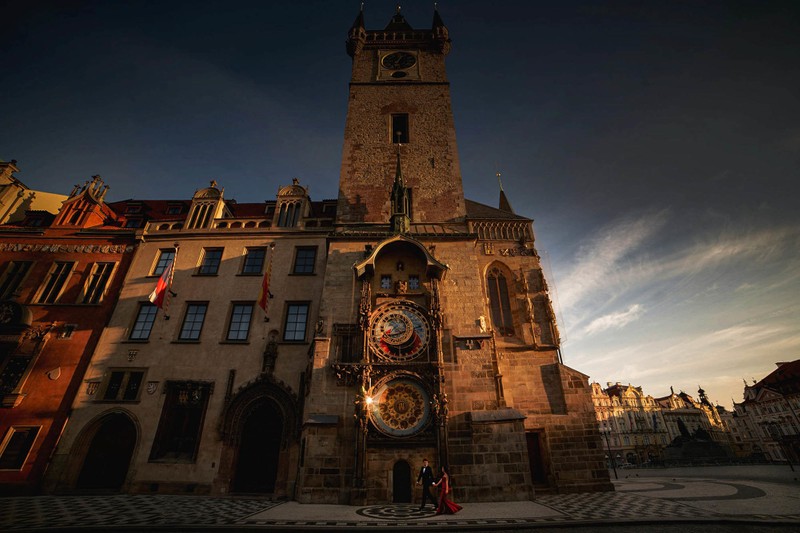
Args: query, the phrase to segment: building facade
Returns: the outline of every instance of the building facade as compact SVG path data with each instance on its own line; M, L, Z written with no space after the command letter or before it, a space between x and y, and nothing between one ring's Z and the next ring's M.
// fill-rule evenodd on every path
M19 171L16 159L9 162L0 161L0 224L19 222L26 218L27 211L44 211L53 215L60 211L62 203L68 199L66 195L56 194L47 192L32 190L13 174Z
M215 182L184 201L125 201L115 208L138 222L137 247L114 313L100 338L47 476L47 491L116 490L133 492L260 493L306 502L358 504L413 501L415 473L423 458L451 470L457 499L468 501L526 500L536 493L611 490L587 376L562 364L556 323L529 219L515 214L502 190L497 208L464 199L445 62L451 45L447 28L436 10L430 29L414 29L398 12L383 30L367 30L361 12L348 33L347 51L353 59L338 199L313 202L299 181L281 188L273 202L241 203L226 200ZM152 305L148 296L163 276L172 280L162 307Z
M777 462L800 463L800 360L776 363L777 368L764 378L749 385L745 382L743 402L734 404L733 424L734 428L734 443L740 455Z
M0 401L0 493L11 494L30 493L39 490L41 480L68 417L71 405L98 340L111 315L133 254L135 231L124 227L124 217L103 201L107 190L98 176L83 186L75 188L56 215L40 210L28 210L26 216L18 222L0 225Z

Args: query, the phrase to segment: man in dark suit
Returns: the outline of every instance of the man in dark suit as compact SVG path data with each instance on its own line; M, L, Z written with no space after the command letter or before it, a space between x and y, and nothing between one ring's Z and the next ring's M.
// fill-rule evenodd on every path
M430 488L434 481L433 472L427 459L423 459L423 465L420 470L417 480L417 484L422 486L422 501L419 509L422 510L428 500L436 507L436 502L430 491Z

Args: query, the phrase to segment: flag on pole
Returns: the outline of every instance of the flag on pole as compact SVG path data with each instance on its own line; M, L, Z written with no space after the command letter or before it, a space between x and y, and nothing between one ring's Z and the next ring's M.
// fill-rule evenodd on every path
M159 308L164 310L165 318L168 318L167 312L170 300L170 295L174 295L171 289L173 278L174 266L177 256L177 247L176 247L174 256L162 273L154 289L149 296L149 301Z
M174 259L173 259L164 270L158 281L156 286L149 296L149 301L159 308L163 308L164 301L171 281Z
M269 289L270 278L271 274L272 260L274 244L270 248L269 258L262 282L257 304L268 315L268 303L271 295Z

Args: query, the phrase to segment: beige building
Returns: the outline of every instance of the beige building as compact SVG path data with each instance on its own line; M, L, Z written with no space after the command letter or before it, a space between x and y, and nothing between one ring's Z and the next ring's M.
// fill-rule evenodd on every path
M61 208L62 203L69 197L64 195L32 190L12 174L19 172L14 159L9 162L0 161L0 224L22 221L26 216L26 211L41 211L49 214L54 218Z
M140 220L139 244L113 315L98 344L48 476L50 490L121 489L136 492L224 493L229 491L268 492L286 497L288 473L275 471L277 465L297 464L298 446L287 446L299 430L299 421L285 411L302 401L303 382L325 270L325 241L335 210L335 201L312 203L299 183L281 188L276 201L250 205L226 201L222 191L213 185L197 191L191 201L126 201L113 205L130 220ZM147 299L172 259L175 263L172 291L162 311ZM265 270L272 264L267 314L257 304Z
M749 385L745 382L742 402L734 404L733 424L734 428L734 443L739 454L757 459L797 464L800 460L800 360L776 363L777 368L764 378Z

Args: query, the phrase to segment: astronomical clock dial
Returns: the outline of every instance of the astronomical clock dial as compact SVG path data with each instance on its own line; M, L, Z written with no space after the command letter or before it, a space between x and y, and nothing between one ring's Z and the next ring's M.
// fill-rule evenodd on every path
M378 386L371 397L372 401L370 405L369 415L376 428L381 432L392 437L410 437L422 431L428 424L430 420L430 399L428 394L418 381L410 378L397 378Z
M403 303L392 303L379 308L373 316L370 328L370 344L374 352L381 358L395 362L408 361L420 355L426 348L430 337L428 324L421 312L411 305Z

